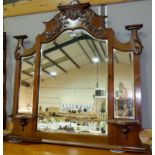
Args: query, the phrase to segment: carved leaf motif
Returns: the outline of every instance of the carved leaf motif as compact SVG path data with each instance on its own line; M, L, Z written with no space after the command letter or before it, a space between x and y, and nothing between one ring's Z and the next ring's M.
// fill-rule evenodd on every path
M57 33L60 33L66 29L71 29L73 28L72 24L75 23L74 27L75 26L76 27L80 26L80 28L83 27L89 32L93 34L95 34L96 37L102 37L102 33L100 32L103 32L105 28L104 22L104 18L106 17L101 17L99 16L87 6L85 6L73 5L73 7L69 7L65 8L65 7L60 8L61 13L60 11L59 15L55 16L54 20L56 24L53 24L57 26L53 26L49 29L53 29L45 32L44 33L45 36L48 41L51 40L59 34ZM96 23L94 22L97 17L98 23ZM48 27L52 24L54 23L49 23L49 25Z
M143 26L143 24L138 24L136 25L126 25L125 29L126 27L126 29L131 31L132 38L131 39L132 49L134 54L137 55L141 54L142 50L143 47L138 35L138 30L142 28Z
M142 45L139 39L137 38L135 39L134 40L134 54L136 55L141 54L142 50Z

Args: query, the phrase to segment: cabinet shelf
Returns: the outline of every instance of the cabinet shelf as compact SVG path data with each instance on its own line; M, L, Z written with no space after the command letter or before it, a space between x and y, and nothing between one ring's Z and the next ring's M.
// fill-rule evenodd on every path
M56 118L68 120L74 120L78 121L76 120L83 121L101 121L101 119L99 119L97 115L92 113L65 113L59 112L61 113L56 113L54 116L40 115L37 117L50 119L52 118ZM102 119L104 120L108 119L106 117L106 113L102 114L101 115L106 118Z
M108 120L108 123L118 125L141 125L141 122L138 120L130 120L116 119L111 119L113 120Z

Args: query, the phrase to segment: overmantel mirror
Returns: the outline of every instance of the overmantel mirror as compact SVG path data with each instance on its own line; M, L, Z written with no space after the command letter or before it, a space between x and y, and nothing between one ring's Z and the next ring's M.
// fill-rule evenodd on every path
M54 18L47 22L44 22L45 26L45 31L36 37L36 41L32 48L28 49L24 49L24 40L28 36L15 36L18 42L15 52L16 66L13 113L12 116L14 125L13 134L8 138L17 138L25 140L38 141L59 144L71 145L96 148L126 150L144 151L138 135L141 129L141 100L140 77L140 54L142 50L142 45L138 35L138 30L144 25L129 25L124 27L131 32L131 39L125 43L118 41L112 28L105 27L105 20L106 16L99 16L91 9L89 3L80 3L77 1L73 1L67 6L58 6L59 12Z

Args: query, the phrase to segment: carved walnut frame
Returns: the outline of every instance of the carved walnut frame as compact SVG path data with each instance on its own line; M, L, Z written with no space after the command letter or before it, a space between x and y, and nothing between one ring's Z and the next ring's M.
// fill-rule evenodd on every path
M131 31L131 38L127 43L122 43L118 41L112 28L105 28L105 20L106 16L100 16L90 9L90 3L85 3L83 4L71 4L67 6L57 6L60 11L54 18L49 21L44 23L46 27L44 32L36 37L36 41L32 48L28 49L23 49L23 40L28 36L14 36L18 41L18 43L15 51L16 67L15 83L14 92L13 114L12 114L15 127L13 131L13 136L19 136L24 138L35 139L45 139L41 141L45 141L58 144L76 145L88 147L101 148L109 148L122 149L119 145L124 145L137 147L141 146L139 140L136 140L136 142L130 144L130 142L134 137L129 133L132 132L132 128L134 128L136 134L140 131L141 127L141 99L136 94L141 93L140 82L140 56L142 49L142 45L140 40L138 36L138 30L144 26L142 24L138 25L129 25L125 27L127 30ZM66 134L46 133L40 132L36 130L37 121L38 97L39 93L40 69L40 64L41 54L40 50L42 44L51 42L56 38L62 33L67 30L74 30L77 29L83 29L94 37L99 39L108 40L108 124L109 122L108 129L109 136L92 136L84 135ZM134 57L134 78L135 88L136 115L134 120L114 119L114 85L113 62L113 48L120 50L124 52L133 51ZM21 59L23 57L29 56L35 54L36 54L34 81L33 104L33 112L32 116L22 116L17 118L18 114L18 101L20 81ZM24 124L25 121L25 130L21 131L20 124ZM121 135L121 139L117 141L113 139L117 139L118 135ZM74 21L74 26L73 24L69 21ZM50 141L46 140L50 138ZM137 139L139 138L136 136Z

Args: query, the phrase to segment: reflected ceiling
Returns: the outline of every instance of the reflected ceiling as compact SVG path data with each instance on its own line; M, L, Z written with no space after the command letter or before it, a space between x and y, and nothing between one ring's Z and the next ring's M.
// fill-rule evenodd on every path
M62 74L66 74L71 70L75 69L79 69L85 65L93 63L93 58L95 57L99 58L100 63L101 62L107 62L108 52L107 48L108 45L106 41L102 41L94 39L88 35L79 30L75 30L77 31L68 32L68 31L59 36L59 37L52 42L48 43L42 45L41 51L42 55L41 62L41 80L46 80L44 79L52 77L54 78L59 75ZM22 84L25 85L30 86L33 80L34 68L34 56L30 56L32 57L23 58L22 70L22 74L24 74L23 78L22 79ZM123 57L123 55L119 54L119 55L114 52L114 56L116 64L117 63L122 63L131 64L132 59L130 54L129 53L129 57Z

